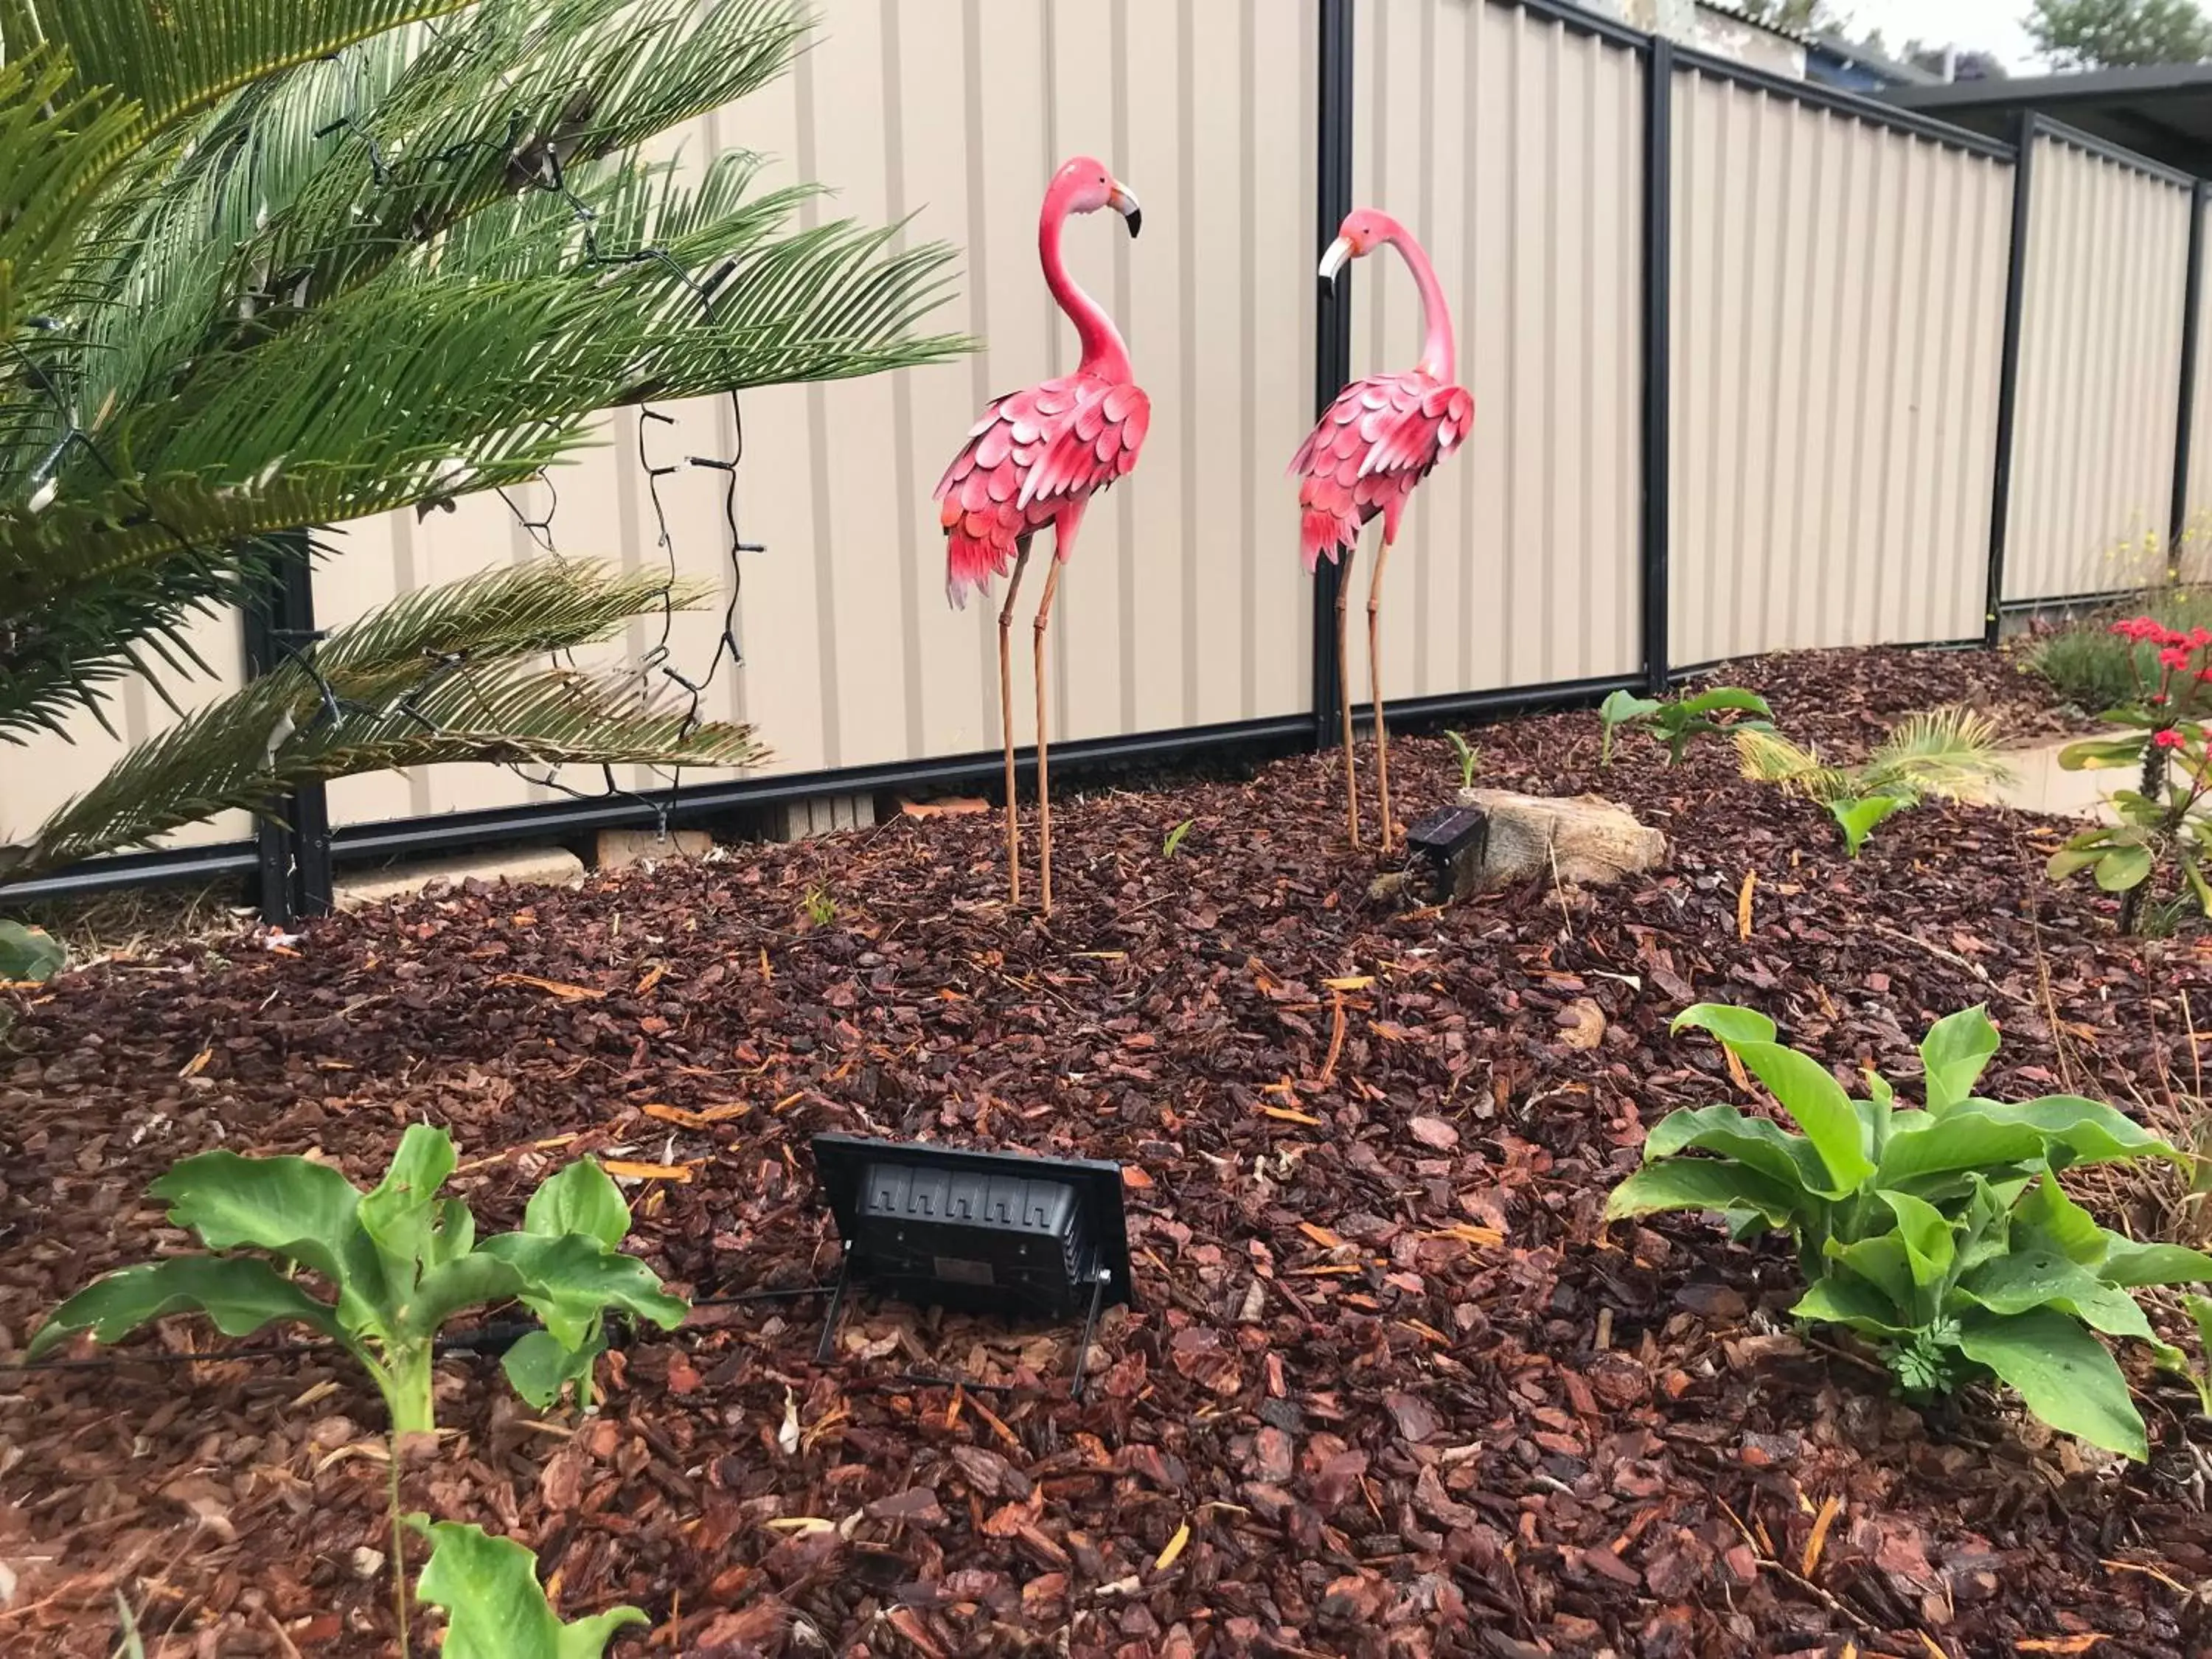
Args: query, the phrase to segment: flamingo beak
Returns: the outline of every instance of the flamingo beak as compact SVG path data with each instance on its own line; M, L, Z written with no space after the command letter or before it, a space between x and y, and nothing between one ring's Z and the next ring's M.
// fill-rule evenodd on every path
M1325 290L1334 291L1334 279L1356 252L1350 238L1339 235L1330 245L1321 261L1318 271L1320 283Z
M1129 235L1134 240L1140 232L1142 215L1137 196L1126 186L1116 181L1109 187L1109 205L1124 216Z

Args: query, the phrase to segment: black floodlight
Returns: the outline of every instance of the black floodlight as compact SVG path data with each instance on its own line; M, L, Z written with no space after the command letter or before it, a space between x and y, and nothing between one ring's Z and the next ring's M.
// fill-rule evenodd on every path
M1409 851L1427 860L1435 872L1435 894L1439 900L1453 896L1457 890L1456 873L1469 861L1480 862L1486 848L1488 817L1481 807L1461 805L1442 807L1425 817L1407 831L1407 842Z
M817 1359L828 1360L848 1283L859 1281L910 1302L1053 1320L1086 1316L1075 1385L1079 1395L1092 1328L1103 1306L1134 1303L1119 1164L1106 1161L1052 1158L822 1133L812 1140L817 1181L840 1232L843 1255Z

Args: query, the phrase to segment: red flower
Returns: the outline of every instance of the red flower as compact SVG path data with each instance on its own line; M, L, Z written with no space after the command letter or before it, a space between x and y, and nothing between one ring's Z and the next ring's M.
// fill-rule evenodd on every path
M2180 646L2185 647L2189 644L2188 636L2177 630L2161 629L2159 638L2161 644L2171 647Z
M2148 616L2118 621L2111 625L2111 632L2136 642L2164 641L2165 631L2162 625Z
M2185 644L2169 644L2159 653L2159 661L2165 667L2170 669L2185 669L2189 665L2192 653Z
M2148 701L2153 706L2164 705L2170 700L2166 693L2160 692L2149 696Z
M2172 727L2158 731L2154 736L2153 740L2155 745L2162 749L2179 749L2185 746L2185 739L2181 732Z
M2201 649L2208 646L2212 646L2212 629L2199 626L2191 629L2187 641L2195 648Z

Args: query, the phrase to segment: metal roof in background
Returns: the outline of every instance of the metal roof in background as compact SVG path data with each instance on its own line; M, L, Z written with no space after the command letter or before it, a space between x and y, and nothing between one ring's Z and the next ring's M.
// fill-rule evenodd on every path
M1990 136L2005 137L2019 112L2035 111L2118 146L2201 177L2212 177L2212 64L2119 69L2022 78L1893 87L1880 94L1883 100Z

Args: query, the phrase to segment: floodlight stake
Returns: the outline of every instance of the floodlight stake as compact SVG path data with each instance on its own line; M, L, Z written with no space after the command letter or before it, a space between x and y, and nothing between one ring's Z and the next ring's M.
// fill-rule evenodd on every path
M1072 1400L1079 1402L1083 1397L1086 1375L1088 1355L1100 1313L1106 1279L1103 1272L1093 1276L1091 1297L1081 1340L1077 1351L1074 1373L1071 1382L1070 1395Z
M834 1340L840 1321L849 1275L850 1249L847 1245L842 1249L839 1270L825 1315L823 1329L817 1346L816 1361L817 1364L826 1364L832 1357Z

